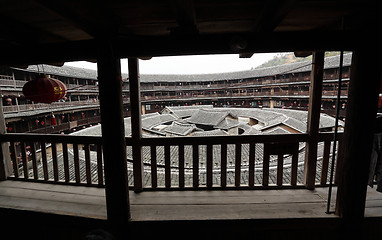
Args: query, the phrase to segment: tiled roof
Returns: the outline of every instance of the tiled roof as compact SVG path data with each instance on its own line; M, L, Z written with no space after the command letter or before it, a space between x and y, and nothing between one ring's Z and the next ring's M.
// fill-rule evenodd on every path
M161 124L173 124L171 128L167 127L166 130L169 132L174 130L173 134L182 135L181 127L186 132L186 127L195 124L208 125L225 130L241 125L241 129L245 130L243 134L262 134L262 132L266 132L270 129L281 125L285 125L301 133L306 132L307 124L307 111L303 111L287 109L283 109L237 108L207 108L206 110L204 105L199 105L195 107L187 109L191 111L192 117L184 119L182 119L183 115L178 113L188 110L184 110L180 107L172 110L172 114L149 114L149 116L143 115L142 118L142 128L146 130L152 130L152 128ZM265 126L256 129L248 125L244 127L243 125L237 121L226 118L229 115L231 115L256 119ZM335 119L321 112L319 129L333 128L335 124ZM76 135L101 135L101 125L97 125L74 133ZM131 131L131 127L130 118L125 118L125 135L130 137ZM339 126L344 126L344 122L339 120ZM177 122L175 127L174 122Z
M140 78L141 82L204 82L224 80L229 80L251 78L280 75L294 72L294 73L311 71L311 61L302 61L304 62L299 62L264 68L244 71L230 72L224 73L202 74L191 74L187 75L173 74L142 74ZM339 62L339 55L325 58L324 69L334 68L338 68ZM352 53L347 53L349 54L344 54L344 66L351 66L351 59Z
M294 63L258 69L242 71L222 73L204 74L190 74L186 75L182 74L140 74L140 81L143 82L206 82L224 80L230 80L271 76L280 75L290 73L294 73L311 71L311 61L303 61ZM48 65L43 65L44 73L61 76L97 80L97 71L88 69L66 66L59 67ZM325 58L324 69L337 68L339 64L339 55ZM13 68L21 71L38 72L37 65L30 65L27 69ZM352 54L348 53L344 55L344 66L350 66ZM122 78L124 79L128 78L128 74L122 74ZM39 65L40 71L43 68Z
M269 130L264 131L264 134L290 134L290 132L279 126L277 126L277 127L269 129Z
M220 124L229 114L228 112L216 111L203 109L199 109L198 111L194 113L191 117L186 119L189 123L204 125L214 126L214 127Z
M213 129L215 130L207 131L199 131L194 133L193 136L199 137L210 136L227 136L228 134L227 132L220 129Z
M214 127L216 128L226 130L236 127L240 124L239 122L234 120L228 119L224 119L224 120L219 123L219 124Z
M176 135L183 136L189 135L190 133L196 129L196 126L193 124L187 124L181 123L174 121L170 126L164 129L164 132Z
M86 79L97 80L97 72L98 71L89 69L83 68L74 67L65 65L60 67L50 65L42 64L37 65L29 65L27 69L14 68L14 69L22 71L37 73L39 73L44 72L42 73L58 76L69 77Z
M173 121L177 120L177 117L176 117L171 114L158 114L160 115L155 115L148 117L142 119L142 128L147 129L151 129L151 128L161 124L167 123L171 123Z

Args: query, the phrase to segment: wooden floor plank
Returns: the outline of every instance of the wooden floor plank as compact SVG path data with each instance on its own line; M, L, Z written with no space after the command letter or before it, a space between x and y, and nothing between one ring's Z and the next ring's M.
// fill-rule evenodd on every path
M277 219L282 218L324 218L328 217L323 211L325 204L308 203L296 204L291 203L289 204L265 204L261 205L255 204L241 205L187 205L187 208L183 205L171 205L171 208L165 205L135 205L132 209L132 219L136 221L140 221L149 219L154 221L159 220L194 220L223 219L266 219L273 218Z
M89 195L74 193L67 193L51 191L47 191L28 189L20 189L2 188L0 192L0 196L5 196L23 198L28 199L48 201L55 202L56 204L71 203L87 204L98 205L105 205L105 198L102 196L93 195Z
M46 184L42 183L13 181L9 180L10 181L6 181L0 182L0 192L2 188L23 189L39 190L44 191L60 192L65 193L79 194L92 195L101 196L105 196L105 192L104 188L88 187L57 184Z
M102 219L106 219L106 207L101 205L93 204L89 203L69 202L61 202L58 205L55 201L39 199L26 199L21 197L5 196L0 196L1 208L10 208L20 210L38 211L46 213L60 214L65 215L86 217L93 218Z
M308 202L312 203L316 202L321 203L325 202L317 196L297 195L296 196L286 195L275 197L274 195L266 196L251 196L244 197L240 196L222 197L200 196L196 198L188 198L179 196L165 197L167 196L155 197L151 197L151 195L146 197L130 197L131 205L209 205L230 204L234 205L243 204L249 204L286 203L304 203Z
M182 220L234 219L267 219L290 218L331 218L336 216L325 214L327 194L327 188L318 188L313 191L304 189L272 190L242 190L236 191L232 190L220 191L158 191L135 193L130 191L131 214L133 221ZM104 188L86 187L13 181L2 181L0 185L0 207L44 212L101 219L106 219L106 206ZM368 199L366 206L365 215L371 217L382 216L382 194L376 192L372 189L368 189ZM335 187L332 195L335 199ZM333 199L332 206L336 203Z

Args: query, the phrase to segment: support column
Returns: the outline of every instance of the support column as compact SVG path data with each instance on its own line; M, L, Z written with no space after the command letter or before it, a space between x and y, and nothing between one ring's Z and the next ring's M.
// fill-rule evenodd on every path
M310 79L311 81L309 89L309 104L307 124L307 132L309 136L309 140L306 144L306 153L305 158L304 173L305 185L307 189L314 189L315 185L317 154L318 135L319 131L320 111L321 106L322 90L323 77L324 59L325 52L313 52L312 63L312 69Z
M122 89L122 85L120 64L120 60L116 55L112 40L106 37L98 40L98 56L97 63L99 87L99 92L101 116L101 124L103 144L104 167L105 177L105 188L108 220L113 227L120 228L126 224L130 218L129 194L128 189L127 167L126 148L124 123L123 114Z
M141 192L143 189L143 170L142 151L141 140L142 136L141 129L141 111L140 90L139 69L138 58L129 58L128 61L129 78L130 98L131 121L132 149L133 159L134 181L134 192Z
M368 177L375 122L377 110L378 94L380 88L381 74L381 60L375 57L381 52L369 49L353 52L352 58L350 82L349 86L346 116L345 133L343 145L344 149L343 154L343 159L339 159L338 176L338 186L336 208L336 214L345 219L349 223L355 223L362 219L364 214Z
M11 161L10 157L9 148L9 144L6 142L1 143L0 141L0 181L6 180L8 176L10 176L12 173ZM6 127L5 120L3 112L3 108L2 99L0 96L0 138L2 134L6 134Z

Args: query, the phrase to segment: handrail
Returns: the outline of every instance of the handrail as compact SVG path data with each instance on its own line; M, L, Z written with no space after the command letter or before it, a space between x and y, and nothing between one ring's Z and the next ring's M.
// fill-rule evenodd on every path
M65 143L88 144L101 144L102 142L102 137L100 136L81 136L75 135L53 134L43 134L21 133L7 133L5 134L0 134L0 142L42 142Z
M3 106L3 111L4 113L13 112L34 111L37 109L58 109L70 107L81 106L99 106L99 103L97 99L97 101L81 100L83 101L62 102L56 102L49 104L40 103L36 104L37 103L29 104L14 105L8 106Z
M260 143L283 142L304 142L308 141L308 134L277 134L272 135L250 135L228 136L211 136L197 137L193 136L187 137L165 137L141 138L141 145L146 146L154 146L173 145L177 145L181 144L188 145L196 144L200 145L215 144L234 144L239 142L242 143ZM126 138L126 143L131 144L132 138Z

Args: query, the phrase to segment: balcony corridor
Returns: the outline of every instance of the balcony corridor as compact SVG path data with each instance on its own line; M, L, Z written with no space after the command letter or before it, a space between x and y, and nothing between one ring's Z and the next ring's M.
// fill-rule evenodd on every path
M313 191L302 189L262 190L190 191L150 191L139 193L130 192L131 213L133 221L179 220L240 219L271 219L294 218L336 218L335 215L325 215L327 195L327 188L318 188ZM106 208L104 188L35 183L9 180L0 182L0 207L65 215L101 219L106 219ZM366 217L382 216L382 195L369 188L366 206ZM334 205L335 199L331 201Z

